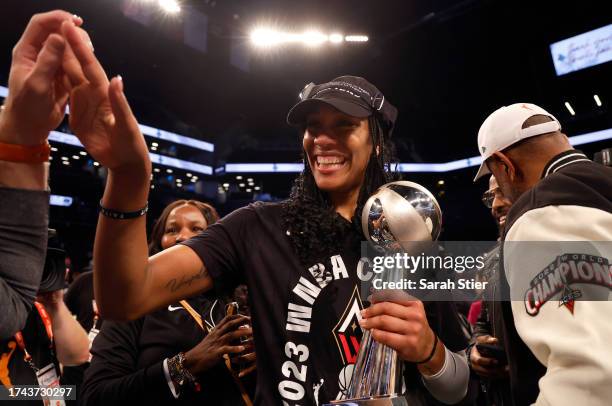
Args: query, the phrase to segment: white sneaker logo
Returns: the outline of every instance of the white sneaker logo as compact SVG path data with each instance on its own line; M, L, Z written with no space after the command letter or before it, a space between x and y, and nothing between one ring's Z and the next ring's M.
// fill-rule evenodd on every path
M182 306L174 307L170 305L168 307L168 311L174 311L183 309L183 307Z

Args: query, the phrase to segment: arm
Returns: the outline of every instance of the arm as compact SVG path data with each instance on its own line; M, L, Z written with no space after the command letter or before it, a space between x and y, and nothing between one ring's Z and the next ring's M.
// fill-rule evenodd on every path
M57 357L59 362L66 366L73 366L80 365L88 361L89 357L89 342L87 334L76 319L72 315L64 303L62 290L39 295L39 300L45 307L52 321L52 325Z
M47 189L47 172L48 164L0 161L0 258L0 307L2 311L0 318L0 338L7 338L23 327L28 313L32 306L42 273L46 247L48 216L48 194L42 191ZM34 15L13 51L9 79L9 94L0 113L0 143L25 147L39 145L45 142L49 132L61 122L67 98L67 92L54 79L61 62L65 42L57 33L63 20L71 19L80 24L81 20L61 10Z
M163 360L142 369L137 369L138 343L143 324L143 318L130 322L118 322L106 321L94 342L91 350L93 357L90 365L85 373L85 377L81 389L82 403L89 405L126 404L163 404L170 403L173 398L165 378L163 370Z
M0 188L0 259L0 310L0 338L8 338L23 327L35 300L43 269L47 242L48 204L48 194L44 192Z
M445 347L441 340L436 340L436 335L428 323L423 303L407 295L405 300L399 297L399 293L393 297L393 302L389 301L376 302L376 297L372 296L373 305L361 311L360 326L365 329L372 330L372 336L376 341L395 349L404 361L418 363L418 369L422 374L433 375L441 370L445 361ZM428 359L424 364L418 362Z
M375 340L396 350L402 360L417 363L417 368L422 375L425 386L436 399L446 403L456 403L462 400L468 392L469 378L469 370L465 356L448 350L440 339L435 340L435 334L428 323L423 303L417 300L401 300L397 298L392 302L379 302L362 311L363 319L359 322L362 328L373 329L372 336ZM428 362L419 363L424 360Z
M62 25L62 33L67 40L75 61L81 68L65 70L74 86L70 96L71 107L70 126L92 156L108 169L109 173L102 203L105 207L121 211L135 211L145 206L148 198L151 165L146 144L123 91L123 83L120 77L109 81L87 42L72 23L67 22ZM103 317L113 319L132 319L163 305L211 288L212 282L201 260L193 251L185 247L174 247L148 259L145 217L127 220L117 220L100 216L98 223L94 248L94 281L96 300Z
M455 353L445 348L445 356L443 366L439 371L432 375L423 375L423 383L430 393L438 400L446 404L454 404L460 402L467 394L470 377L470 372L465 353Z
M512 311L517 332L538 360L548 369L539 382L540 392L535 405L573 405L578 404L607 405L612 397L612 351L608 341L612 334L612 325L608 316L612 313L612 304L609 300L610 288L584 284L571 284L572 288L582 290L583 298L574 302L573 313L560 303L559 294L541 305L538 314L529 315L524 302L517 300L527 292L530 281L558 256L570 250L592 251L584 253L612 258L612 214L600 210L576 206L550 206L529 211L519 218L508 232L504 248L504 265L513 300ZM547 243L520 243L520 241L550 241ZM596 293L601 293L599 301L590 301ZM579 245L576 241L591 241ZM562 243L562 241L575 241L571 243ZM530 244L535 244L535 248L531 248Z

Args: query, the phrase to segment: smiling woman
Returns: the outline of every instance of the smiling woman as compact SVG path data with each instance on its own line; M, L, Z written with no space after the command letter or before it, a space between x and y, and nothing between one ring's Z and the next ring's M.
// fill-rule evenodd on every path
M252 309L254 341L259 355L256 404L320 404L347 397L346 379L351 373L364 329L375 329L374 339L395 349L408 364L406 386L412 405L429 404L432 396L452 404L466 395L468 374L466 361L458 354L467 346L452 302L422 304L418 301L373 304L365 313L359 314L365 306L359 292L360 243L364 238L360 230L358 216L367 198L381 185L395 179L396 174L390 170L391 158L389 139L398 113L377 88L363 78L344 76L320 85L310 84L302 93L302 100L288 113L288 122L303 130L304 169L296 181L289 200L279 203L255 203L235 211L197 235L147 259L143 217L121 221L102 215L97 228L94 258L97 269L96 293L101 310L111 318L135 318L149 311L211 289L232 289L246 280ZM109 91L102 92L96 86L81 91L94 93L102 104L110 103L121 119L122 127L101 131L100 126L82 127L77 133L92 155L110 168L102 205L120 211L132 211L145 205L149 189L150 161L137 126L117 79L109 84L90 49L78 45L76 35L67 35L76 54Z

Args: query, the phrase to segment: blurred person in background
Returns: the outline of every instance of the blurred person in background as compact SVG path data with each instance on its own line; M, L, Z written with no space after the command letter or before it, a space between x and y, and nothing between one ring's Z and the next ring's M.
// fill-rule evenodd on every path
M480 310L476 316L471 342L467 350L470 369L480 377L482 392L479 401L484 405L494 406L513 405L509 385L508 365L502 361L482 354L478 351L477 344L485 344L499 347L503 352L503 343L499 342L496 333L494 320L494 301L499 299L499 244L485 255L485 266L482 271L484 280L488 282L483 293L483 299L480 303ZM502 237L506 216L511 206L511 202L503 194L494 176L489 178L489 188L483 195L482 202L489 208L498 228L498 235Z
M93 268L91 263L86 267L78 270L75 274L77 275L69 286L64 296L64 300L68 309L76 318L84 330L88 332L89 347L91 347L93 341L100 329L104 320L100 317L94 297L93 286ZM85 371L89 365L89 358L86 362L78 366L65 367L63 371L63 379L66 384L75 385L77 390L77 400L80 396L81 384L82 384Z
M254 370L255 355L250 344L246 344L246 352L234 360L242 365L241 371L228 370L223 354L239 345L234 340L251 337L250 328L238 328L248 323L248 318L241 316L225 316L226 305L235 299L218 296L211 292L189 298L130 322L106 321L93 343L91 364L85 374L85 380L79 392L82 405L102 405L126 402L154 404L210 405L250 405L254 390L254 374L248 373ZM168 205L154 225L149 244L149 250L152 255L167 249L196 235L218 220L218 214L212 206L195 200L178 200ZM244 286L235 292L242 312L249 314L246 305L246 290ZM193 362L190 366L175 366L183 356L176 354L185 354ZM184 367L190 375L187 379L181 370ZM91 277L88 284L93 288Z
M89 359L89 346L86 332L74 318L65 305L63 299L63 291L59 289L51 292L39 293L33 309L30 313L23 329L15 334L12 338L0 342L0 382L2 386L8 388L14 385L39 385L43 387L59 385L68 385L73 383L63 381L62 367L81 365ZM20 404L35 405L43 405L40 400L21 401Z

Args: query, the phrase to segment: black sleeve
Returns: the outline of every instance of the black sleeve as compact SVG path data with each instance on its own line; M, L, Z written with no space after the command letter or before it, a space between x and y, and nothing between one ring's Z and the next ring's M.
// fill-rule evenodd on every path
M0 310L0 340L10 337L23 328L36 296L44 267L47 239L49 192L4 188L0 188Z
M91 351L93 356L91 363L85 374L85 378L81 390L80 404L89 406L94 405L131 404L164 404L174 401L163 372L162 360L144 369L137 369L136 365L139 352L138 343L144 320L142 318L131 322L105 322L100 332L94 341Z
M216 289L221 292L229 291L244 281L244 267L243 259L248 248L249 234L254 217L254 207L250 205L231 213L216 223L208 227L205 231L185 242L183 244L193 249L203 262L214 281Z

